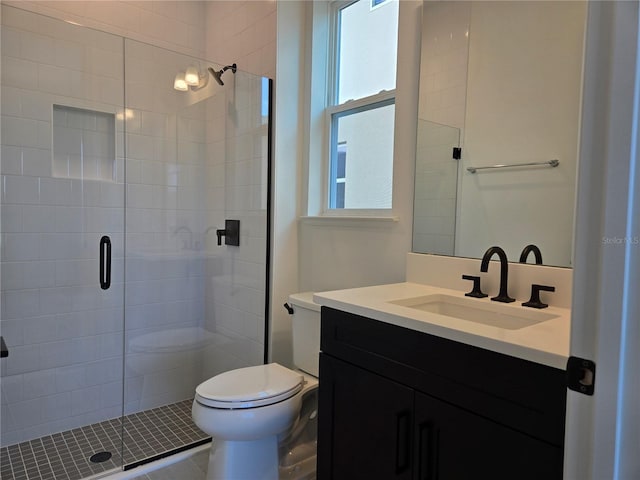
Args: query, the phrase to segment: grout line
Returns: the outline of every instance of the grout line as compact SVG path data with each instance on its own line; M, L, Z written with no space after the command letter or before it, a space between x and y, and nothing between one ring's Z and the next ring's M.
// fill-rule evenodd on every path
M7 458L8 458L8 465L11 471L11 478L14 478L15 476L15 472L13 466L13 462L10 455L9 454L9 450L7 447L3 447L2 450L4 450Z
M22 463L23 469L26 475L28 471L27 468L27 464L26 466L25 459L23 453L23 449L19 446L23 444L19 444L18 449L18 450L20 454L20 459Z
M61 438L66 448L66 453L70 453L71 452L71 448L70 448L66 438L65 437L64 433L71 432L70 429L69 431L61 432L62 433ZM68 464L63 461L63 465L65 466L65 470L69 479L72 479L72 474L76 473L71 470L66 468L67 464L70 468L72 466ZM74 458L75 457L71 456L71 460L75 468L79 473L79 468L78 468Z
M53 468L51 464L49 456L46 449L43 441L42 440L43 437L34 440L40 442L41 447L42 446L44 457L45 458L51 472L53 472ZM39 466L38 465L38 469L42 477ZM37 461L36 464L38 464Z

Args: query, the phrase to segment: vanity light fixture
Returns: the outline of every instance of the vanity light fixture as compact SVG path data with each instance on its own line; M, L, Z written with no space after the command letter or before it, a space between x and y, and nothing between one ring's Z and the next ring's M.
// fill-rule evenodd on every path
M185 81L187 85L196 87L199 86L200 82L200 78L198 70L195 67L191 66L189 67L188 67L184 75Z
M188 85L186 82L184 73L179 72L175 77L174 82L174 89L180 91L187 91L188 89Z
M185 72L178 72L174 80L174 89L179 91L198 90L206 86L208 82L208 77L207 73L201 75L198 68L194 66L189 66Z
M121 120L129 120L133 118L134 118L135 114L134 115L134 110L127 108L122 111L119 111L116 115L116 119Z

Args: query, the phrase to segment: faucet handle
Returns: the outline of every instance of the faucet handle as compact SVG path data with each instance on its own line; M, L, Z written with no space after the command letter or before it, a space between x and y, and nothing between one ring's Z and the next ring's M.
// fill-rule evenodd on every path
M540 299L540 291L555 292L555 287L551 286L542 285L536 284L532 284L531 289L531 297L529 301L522 304L523 306L540 309L548 307L548 304L542 303Z
M480 276L462 275L462 279L467 280L473 281L473 287L472 291L465 294L467 296L477 298L484 298L488 296L488 295L482 292L480 286Z

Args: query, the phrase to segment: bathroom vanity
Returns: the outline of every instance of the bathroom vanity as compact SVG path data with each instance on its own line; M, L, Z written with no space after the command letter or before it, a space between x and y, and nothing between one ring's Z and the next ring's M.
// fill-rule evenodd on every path
M479 311L494 308L490 300L466 299L463 292L409 283L319 293L313 298L322 305L318 449L318 476L319 480L336 479L549 479L562 479L566 391L564 365L568 348L569 313L567 309L550 307L545 317L528 317L528 308L520 306L498 306L497 318L504 313L518 315L522 312L529 320L512 329L466 320L427 311L415 302L430 298L455 303L460 295L462 304Z

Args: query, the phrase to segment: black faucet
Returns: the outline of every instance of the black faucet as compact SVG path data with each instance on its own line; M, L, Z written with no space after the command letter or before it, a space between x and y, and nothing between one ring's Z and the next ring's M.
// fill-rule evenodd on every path
M519 263L526 263L528 255L531 253L533 253L535 257L535 265L542 265L542 257L540 249L534 244L530 244L525 247L521 253Z
M508 296L507 290L508 280L508 261L505 253L503 249L497 246L491 246L485 253L481 262L481 272L487 273L490 259L495 254L497 254L500 260L501 267L500 278L500 290L498 296L491 298L491 300L506 303L510 303L515 301L515 299Z

